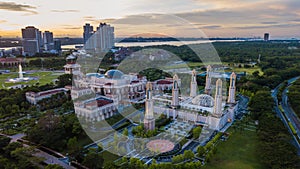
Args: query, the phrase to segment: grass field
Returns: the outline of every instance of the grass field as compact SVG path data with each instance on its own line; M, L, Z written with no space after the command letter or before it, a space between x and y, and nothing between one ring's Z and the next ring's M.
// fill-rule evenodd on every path
M255 131L250 131L246 130L240 131L234 131L232 128L228 130L231 134L228 140L224 142L221 141L217 146L217 153L212 157L211 161L204 166L205 169L264 169L263 165L259 162L259 155L257 150L258 139Z
M169 65L164 68L167 69L173 69L188 68L190 69L195 68L199 68L203 66L205 65L203 64L202 62L185 62L187 63L177 64ZM246 68L232 67L231 66L232 70L224 70L227 71L233 71L238 73L242 72L246 72L248 76L249 75L252 75L253 72L258 71L260 72L260 75L263 75L262 69L257 66L253 66L255 67ZM226 66L229 64L226 62L222 62L223 65ZM214 64L221 64L219 63L207 63L206 65L209 64L213 65Z
M36 77L40 78L38 80L34 80L26 82L8 83L6 83L6 80L9 78L16 78L18 77L18 73L14 72L12 72L8 74L1 74L0 77L0 83L1 81L0 89L4 89L9 87L12 86L20 84L28 85L32 85L38 83L41 85L42 85L53 82L53 80L58 79L56 78L64 73L50 72L50 71L48 72L36 72L25 74L24 73L24 77L28 77L28 76L32 77Z
M188 68L199 68L203 66L204 64L202 62L186 62L179 64L175 64L169 65L164 68L168 69L173 69ZM221 64L219 63L210 63L211 64ZM210 64L208 63L206 63L205 65ZM227 63L222 63L225 64Z
M234 67L231 69L235 72L239 72L237 73L242 72L246 72L247 75L252 75L253 72L258 71L259 71L259 75L263 75L263 73L261 69L262 68L260 68L257 66L249 68L242 68Z

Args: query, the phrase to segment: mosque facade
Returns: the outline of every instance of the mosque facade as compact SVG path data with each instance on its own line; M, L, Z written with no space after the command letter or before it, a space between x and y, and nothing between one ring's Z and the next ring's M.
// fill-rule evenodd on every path
M190 84L190 96L180 96L179 93L180 87L178 82L180 81L179 77L175 73L173 80L172 95L165 94L161 95L157 95L151 96L152 102L153 107L146 106L146 112L152 111L156 114L165 114L169 118L173 118L173 120L180 119L184 121L195 123L197 125L202 125L214 130L219 130L223 129L226 125L230 125L234 121L235 113L237 110L237 104L235 100L235 89L236 76L234 72L232 74L230 80L229 92L229 96L226 100L223 95L224 91L223 82L222 80L218 78L215 85L215 90L213 91L212 81L213 75L211 66L207 66L207 73L205 90L205 94L198 95L198 92L196 80L196 72L197 71L193 70ZM214 97L213 98L212 93L214 93Z

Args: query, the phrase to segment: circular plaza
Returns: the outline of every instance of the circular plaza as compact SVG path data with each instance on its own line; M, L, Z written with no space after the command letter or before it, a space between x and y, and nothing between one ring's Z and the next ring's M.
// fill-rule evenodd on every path
M154 152L161 153L167 152L173 150L175 145L174 144L174 143L168 140L156 139L157 140L153 140L147 143L147 145L146 145L149 150Z

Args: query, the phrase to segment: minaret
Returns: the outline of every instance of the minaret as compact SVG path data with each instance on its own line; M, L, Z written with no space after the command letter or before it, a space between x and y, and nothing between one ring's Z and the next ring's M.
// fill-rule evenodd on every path
M211 94L211 73L212 69L210 65L208 65L207 68L206 78L205 93L207 94Z
M23 65L19 64L19 79L23 79L23 75L22 66Z
M235 88L236 82L236 75L233 71L230 77L230 81L229 92L228 101L226 102L231 103L235 103L235 98L236 86Z
M148 82L146 86L146 94L145 109L144 126L145 130L154 130L155 128L155 121L153 113L153 108L152 91L152 86L151 82Z
M176 73L173 77L173 81L172 94L172 102L171 106L175 108L177 108L179 105L179 86L178 82L179 80L177 75Z
M190 87L190 96L193 97L197 96L197 85L196 76L196 72L195 68L192 72L192 75Z
M213 114L216 116L221 116L222 114L222 80L220 79L218 79L216 83L216 89L215 98L214 109Z

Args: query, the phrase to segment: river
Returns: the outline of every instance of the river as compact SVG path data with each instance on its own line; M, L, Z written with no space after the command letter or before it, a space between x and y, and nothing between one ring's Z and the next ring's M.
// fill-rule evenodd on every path
M179 46L183 45L198 44L204 43L221 42L242 42L245 40L196 40L194 41L172 41L154 42L119 42L115 43L115 46L118 47L129 47L142 46L140 47L149 46L166 45ZM72 45L62 45L62 49L64 50L69 49L75 49L77 45L78 46L83 46L83 44L76 44ZM18 47L3 47L5 48L0 48L0 50L4 49L5 50L10 50Z
M129 47L142 46L140 47L149 46L166 45L179 46L183 45L196 44L206 43L219 42L241 42L245 40L196 40L194 41L172 41L154 42L119 42L115 43L115 46L118 47ZM83 44L76 44L72 45L62 45L62 49L74 49L76 45L77 46L83 46Z

